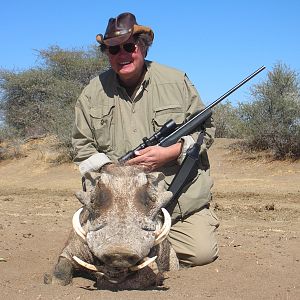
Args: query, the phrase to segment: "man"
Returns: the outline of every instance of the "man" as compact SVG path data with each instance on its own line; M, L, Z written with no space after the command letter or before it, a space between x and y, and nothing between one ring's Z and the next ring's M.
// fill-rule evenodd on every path
M159 130L166 121L172 119L178 124L182 124L190 115L204 107L195 88L185 74L175 69L145 60L148 50L152 43L154 36L151 28L137 24L135 16L130 13L122 13L118 17L109 19L105 35L97 34L96 39L100 44L101 49L108 57L111 68L92 80L83 91L76 104L75 111L75 124L73 134L73 144L77 153L75 160L83 176L90 171L97 171L103 166L112 162L117 162L118 158L141 143L143 137L149 137ZM172 214L173 224L169 235L169 239L182 265L194 266L206 264L216 260L218 253L218 248L215 236L215 231L219 224L217 218L209 207L211 196L210 190L212 186L207 151L213 140L214 130L211 120L205 123L205 141L201 148L197 177L189 184L185 188ZM184 137L175 144L168 147L152 146L137 152L135 157L126 163L131 164L139 164L149 171L156 171L163 172L166 177L166 186L170 184L185 156L186 150L193 144L199 133L195 131L193 135Z

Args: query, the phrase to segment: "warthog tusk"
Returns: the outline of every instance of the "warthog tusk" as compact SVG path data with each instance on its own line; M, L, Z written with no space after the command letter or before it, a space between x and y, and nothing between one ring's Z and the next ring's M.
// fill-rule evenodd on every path
M102 266L98 266L85 262L76 256L73 256L73 259L81 266L89 270L99 273L99 275L103 275L104 276L112 283L118 283L118 281L113 280L109 278L106 274L101 271L103 270ZM132 271L137 271L142 269L150 264L156 260L157 256L153 256L155 257L148 258L144 258L142 263L138 265L130 267L129 270Z
M147 266L151 263L155 261L157 257L158 256L153 256L155 257L147 258L149 257L144 258L142 263L138 265L130 267L129 270L132 271L137 271L142 269Z
M73 256L73 259L80 265L92 271L98 272L102 274L103 275L105 274L101 272L102 268L101 266L98 266L85 262L76 256Z
M162 210L164 217L164 223L160 231L156 234L157 236L155 240L154 246L155 245L157 245L163 241L167 236L170 230L171 226L171 219L170 215L166 209L164 208L160 209Z
M77 210L73 216L72 220L72 224L75 231L85 242L86 240L86 233L82 227L80 221L80 215L83 209L82 206L81 208Z

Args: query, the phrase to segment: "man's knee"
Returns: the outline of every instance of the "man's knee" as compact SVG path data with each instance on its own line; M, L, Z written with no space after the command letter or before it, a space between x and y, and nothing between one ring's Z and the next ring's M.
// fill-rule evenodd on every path
M181 263L186 265L197 266L208 264L217 259L219 251L216 236L216 230L219 226L219 222L217 217L211 209L206 209L206 208L192 215L183 222L178 222L172 227L169 235L169 239Z
M218 252L219 252L217 243L211 247L204 247L197 249L195 249L195 255L191 257L190 258L190 263L188 263L192 266L200 266L205 265L211 263L217 259L218 257Z
M209 245L207 245L207 244L197 248L192 249L192 255L190 255L182 253L178 253L178 258L181 264L185 265L194 266L200 266L205 265L211 263L217 259L218 257L219 248L218 247L217 242L214 243Z

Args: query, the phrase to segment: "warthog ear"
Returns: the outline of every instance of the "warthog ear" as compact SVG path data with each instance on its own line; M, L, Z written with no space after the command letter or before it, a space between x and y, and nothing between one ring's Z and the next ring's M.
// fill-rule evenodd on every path
M81 191L77 192L76 191L75 195L78 200L84 205L88 205L90 202L90 198L87 192Z
M98 179L99 175L99 173L95 172L87 172L85 175L86 180L88 180L89 181L91 186L94 187L95 187L97 179Z
M164 179L165 177L163 173L159 172L157 172L147 173L147 177L149 185L148 191L149 195L153 201L157 202L157 208L158 210L166 205L172 197L172 193L169 191L167 191L167 187L165 182Z
M159 172L151 172L146 175L147 177L148 182L157 192L161 192L166 190L165 180L164 182L165 177L163 173Z

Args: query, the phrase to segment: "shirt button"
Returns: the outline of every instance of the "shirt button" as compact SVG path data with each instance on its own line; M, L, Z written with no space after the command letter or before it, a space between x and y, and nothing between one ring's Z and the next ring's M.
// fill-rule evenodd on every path
M133 132L136 132L136 129L133 129Z
M132 112L133 113L135 113L135 109L133 107Z

